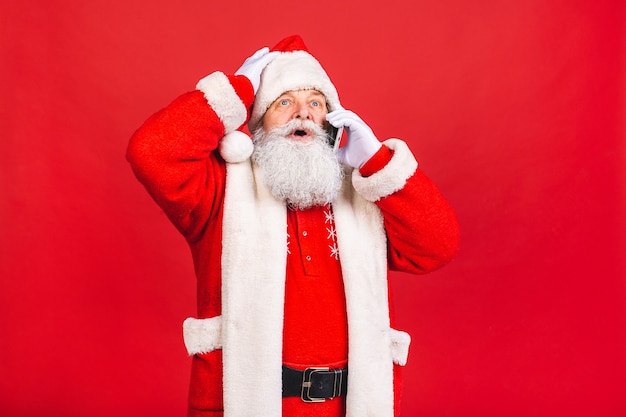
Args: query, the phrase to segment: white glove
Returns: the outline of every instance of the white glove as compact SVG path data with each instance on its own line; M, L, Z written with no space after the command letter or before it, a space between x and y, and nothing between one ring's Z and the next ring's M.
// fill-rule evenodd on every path
M344 164L358 169L364 164L380 149L382 145L376 137L371 129L361 118L351 111L340 108L327 114L326 118L331 125L337 128L345 127L347 134L347 144L337 151L337 156L340 162Z
M268 47L264 47L255 52L253 55L246 59L240 68L235 73L235 75L243 75L249 79L253 86L255 95L259 87L261 72L279 53L278 51L270 52Z

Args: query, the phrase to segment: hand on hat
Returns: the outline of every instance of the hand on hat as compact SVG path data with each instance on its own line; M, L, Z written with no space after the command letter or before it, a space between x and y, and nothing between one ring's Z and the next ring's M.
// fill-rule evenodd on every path
M249 79L253 86L255 95L258 90L260 82L260 77L263 70L280 52L269 52L269 47L264 47L255 52L253 55L246 59L240 68L235 73L235 75L243 75Z
M327 114L326 118L331 125L337 128L342 127L346 129L347 135L347 144L338 150L337 155L338 159L344 164L358 169L364 164L379 150L382 145L375 135L370 127L358 116L354 112L341 108Z

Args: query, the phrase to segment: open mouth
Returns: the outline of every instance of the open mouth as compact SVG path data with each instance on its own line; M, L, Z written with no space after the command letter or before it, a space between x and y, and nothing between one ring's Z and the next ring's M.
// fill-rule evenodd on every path
M291 136L293 140L300 141L307 141L311 139L312 139L312 135L310 131L307 129L298 128L293 130Z

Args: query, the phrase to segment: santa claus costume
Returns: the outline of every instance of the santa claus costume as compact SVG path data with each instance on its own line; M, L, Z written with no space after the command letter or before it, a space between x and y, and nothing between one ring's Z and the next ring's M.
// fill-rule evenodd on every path
M389 306L388 269L423 274L444 265L454 256L458 243L458 226L453 212L432 182L422 173L407 145L399 139L389 139L367 163L358 169L346 168L344 183L335 201L303 210L290 208L271 193L263 182L263 169L250 160L254 145L243 129L246 122L254 129L272 102L287 90L314 89L324 94L330 112L340 107L337 91L318 61L309 53L298 35L281 41L273 50L280 53L263 70L257 92L247 77L214 72L199 82L195 91L184 94L147 120L132 137L127 154L135 173L187 241L192 251L197 281L197 318L188 318L183 325L186 348L193 356L188 415L241 417L316 416L383 417L397 415L400 381L398 368L406 363L410 336L394 329ZM284 397L284 365L296 370L324 368L337 369L336 374L345 378L336 398L310 403L304 388L299 396Z

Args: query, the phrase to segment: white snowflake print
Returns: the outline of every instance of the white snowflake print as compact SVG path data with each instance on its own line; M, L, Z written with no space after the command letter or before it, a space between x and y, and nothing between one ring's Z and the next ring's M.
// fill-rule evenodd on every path
M336 240L336 231L333 225L330 226L332 227L326 229L328 233L327 239L331 239L334 243Z
M325 205L326 209L324 210L325 220L325 224L330 222L331 226L334 222L334 216L332 211L330 205Z
M336 231L334 224L334 216L330 205L326 205L324 212L325 220L325 224L329 224L329 227L326 227L326 231L328 232L327 239L330 243L328 246L330 250L330 256L338 260L339 258L339 251L336 238L337 238Z

